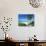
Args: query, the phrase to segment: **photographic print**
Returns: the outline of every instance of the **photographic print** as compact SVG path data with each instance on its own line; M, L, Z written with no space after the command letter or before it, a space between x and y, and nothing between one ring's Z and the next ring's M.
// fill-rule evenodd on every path
M19 14L18 17L18 25L21 26L34 26L34 14Z

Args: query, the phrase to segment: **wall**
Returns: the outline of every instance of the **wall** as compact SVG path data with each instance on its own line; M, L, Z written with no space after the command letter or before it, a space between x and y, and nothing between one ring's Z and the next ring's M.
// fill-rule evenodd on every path
M44 28L44 23L45 23L44 18L46 13L45 12L46 12L46 6L45 5L42 5L41 7L38 8L34 8L30 6L29 1L28 0L0 0L0 17L4 17L5 15L6 17L12 17L13 19L12 25L10 31L8 31L8 33L10 35L10 37L13 37L13 39L16 39L16 40L28 40L29 39L29 37L32 37L35 34L37 35L37 39L39 39L39 40L44 40L45 39L45 36L44 36L45 34L44 33L46 32L44 30L45 28ZM34 27L20 27L18 26L18 14L20 14L20 13L22 14L22 13L24 14L25 13L26 14L27 13L27 14L35 14L35 26ZM0 36L0 39L2 39L2 36ZM2 31L0 33L2 35L1 33L2 33ZM43 6L43 7L42 7Z

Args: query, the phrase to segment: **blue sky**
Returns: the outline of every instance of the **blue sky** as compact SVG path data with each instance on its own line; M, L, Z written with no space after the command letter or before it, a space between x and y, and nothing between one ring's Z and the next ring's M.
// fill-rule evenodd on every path
M24 22L33 21L34 19L34 15L32 14L19 14L19 19L18 17L19 21L20 22ZM28 16L30 16L28 15L32 16L32 19L28 20L27 17Z

